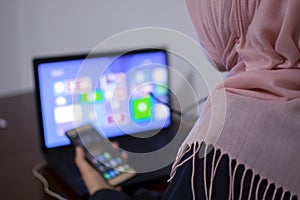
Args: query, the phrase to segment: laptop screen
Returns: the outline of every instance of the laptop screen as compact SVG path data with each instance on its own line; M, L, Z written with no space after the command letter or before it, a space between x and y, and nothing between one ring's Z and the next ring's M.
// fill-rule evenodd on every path
M81 55L34 59L34 66L36 85L36 91L38 98L38 103L40 110L40 117L43 141L45 149L69 145L70 143L65 134L66 131L84 124L90 123L108 138L136 134L143 132L165 128L170 126L171 122L170 108L166 104L169 104L168 65L167 54L165 50L153 49L145 49L122 54L113 53L105 54Z

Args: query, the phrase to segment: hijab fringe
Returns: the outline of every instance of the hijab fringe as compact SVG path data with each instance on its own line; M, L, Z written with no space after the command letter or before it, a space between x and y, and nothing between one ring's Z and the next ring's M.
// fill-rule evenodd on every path
M228 190L229 194L228 199L231 200L237 199L239 200L243 199L243 191L246 177L246 173L249 171L252 172L250 187L247 200L249 200L254 194L256 199L258 199L260 187L263 181L267 181L266 187L262 194L264 200L272 185L274 185L274 190L272 194L272 199L275 199L276 194L282 189L281 199L283 199L285 195L290 194L289 200L298 195L287 190L281 185L274 183L271 184L266 178L260 176L258 183L254 188L255 182L255 177L259 175L249 168L245 166L245 164L231 158L228 154L222 153L221 147L218 149L214 148L210 148L210 145L206 145L205 142L199 142L197 141L191 144L188 144L184 147L179 149L179 152L174 163L171 171L170 178L167 182L171 182L173 178L176 174L177 169L187 162L191 160L192 164L191 189L193 200L196 200L195 183L194 185L195 173L195 161L200 149L204 148L204 154L203 158L204 164L204 178L203 176L204 184L205 196L207 200L213 199L213 185L215 181L217 171L220 165L221 160L224 156L228 156L229 160L228 164L229 166L229 178L230 182ZM234 196L236 176L237 176L237 169L242 166L244 168L241 180L237 189L239 189L239 195L236 199ZM213 152L212 165L210 174L208 174L207 167L207 156L211 151ZM191 150L193 151L192 155L182 161L181 160L186 153ZM208 181L210 178L210 183L208 186ZM217 155L217 152L220 152L220 155Z

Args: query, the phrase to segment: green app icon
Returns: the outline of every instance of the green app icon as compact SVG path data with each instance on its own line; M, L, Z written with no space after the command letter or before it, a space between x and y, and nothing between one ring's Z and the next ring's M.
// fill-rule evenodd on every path
M98 90L88 93L81 94L80 97L82 103L87 103L100 102L103 98L103 96L102 91Z
M110 173L105 172L107 173L104 173L104 178L108 180L112 177L108 174Z
M135 99L131 100L131 105L132 111L131 109L133 119L136 121L142 121L146 120L146 121L151 119L151 97L147 97L143 98Z

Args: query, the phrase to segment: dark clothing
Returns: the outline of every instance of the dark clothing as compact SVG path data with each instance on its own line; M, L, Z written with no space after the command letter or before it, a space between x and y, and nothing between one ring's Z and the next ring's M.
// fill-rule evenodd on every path
M89 198L89 200L99 200L103 199L104 200L104 199L111 200L130 200L130 198L127 194L123 192L119 192L115 190L105 189L101 190L98 190L94 195Z
M272 199L273 195L275 195L275 200L280 200L282 195L284 195L284 200L290 199L290 193L287 192L283 194L283 190L279 189L275 191L275 186L272 184L265 193L267 182L266 180L262 180L259 189L257 186L260 179L258 175L255 174L252 189L250 187L253 174L251 170L247 170L243 181L241 181L245 168L241 165L237 166L236 175L234 181L234 187L233 191L234 199L239 199L241 184L243 184L241 198L247 200L251 189L251 199L263 199L263 195L265 194L264 199ZM163 200L179 199L178 200L186 199L185 200L193 199L191 187L192 167L192 158L190 160L177 169L176 174L162 197ZM209 188L212 183L212 199L221 200L225 199L227 200L229 195L229 184L230 180L229 165L229 161L233 166L237 165L235 160L230 161L226 155L221 157L220 163L215 175L215 179L211 183L210 179L207 179L207 188ZM198 154L195 158L194 179L193 179L195 194L197 200L206 199L204 181L203 177L204 173L204 159L199 157ZM108 199L121 200L137 199L138 198L129 197L127 194L113 190L100 190L93 195L90 200ZM212 151L207 155L206 168L206 176L211 178L211 166L213 161L213 157L217 158L221 156L220 151ZM191 149L181 160L184 160L193 154ZM297 200L297 197L293 196L292 200ZM258 198L255 197L257 192Z

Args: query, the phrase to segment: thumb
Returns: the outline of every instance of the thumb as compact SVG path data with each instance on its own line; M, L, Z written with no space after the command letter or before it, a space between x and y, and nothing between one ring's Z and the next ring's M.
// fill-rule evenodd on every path
M82 148L78 146L76 146L75 151L75 162L79 169L83 169L86 168L88 163L87 162L85 158L85 154Z

